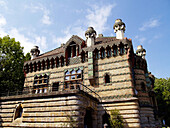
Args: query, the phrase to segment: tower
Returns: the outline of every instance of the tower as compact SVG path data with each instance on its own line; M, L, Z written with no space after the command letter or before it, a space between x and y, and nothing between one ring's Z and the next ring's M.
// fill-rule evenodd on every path
M117 19L116 18L115 23L113 27L114 31L116 34L116 39L124 39L125 26L125 22L124 24L121 19Z
M136 54L136 55L141 56L142 56L143 59L145 59L146 51L143 47L144 46L140 45L137 47Z
M33 59L38 56L39 56L40 51L38 46L35 46L31 49L30 53L31 51L31 59Z
M93 27L88 27L87 32L86 30L85 35L87 43L87 47L93 46L95 41L96 36L96 32Z

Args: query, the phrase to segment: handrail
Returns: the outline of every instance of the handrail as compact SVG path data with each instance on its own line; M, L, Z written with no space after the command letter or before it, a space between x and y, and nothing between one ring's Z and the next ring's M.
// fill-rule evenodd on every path
M23 91L21 91L17 90L12 92L8 91L4 92L0 92L0 97L12 96L23 95L31 94L35 94L35 88L31 87L28 88L27 86L26 89L25 87ZM79 86L78 88L70 89L65 89L61 90L64 91L68 92L70 90L80 90L87 93L92 96L96 98L100 101L101 101L101 97L94 91L83 84L80 84L79 82L78 86ZM58 86L56 89L56 87L52 87L51 89L46 92L47 93L55 92L59 91L58 88L59 90ZM46 93L42 91L44 90L42 90L41 94L42 93ZM48 88L49 87L44 87L44 88ZM36 94L40 94L39 92ZM42 89L44 89L42 88L40 88Z

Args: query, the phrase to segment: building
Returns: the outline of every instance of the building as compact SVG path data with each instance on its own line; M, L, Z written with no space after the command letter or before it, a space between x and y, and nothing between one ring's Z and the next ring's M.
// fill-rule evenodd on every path
M24 89L22 95L3 97L1 97L1 109L0 113L1 125L3 127L25 127L23 128L32 127L46 127L50 128L59 127L71 127L73 126L81 128L87 127L88 128L102 128L104 124L108 124L108 117L111 110L118 109L123 118L125 127L156 127L160 125L157 115L157 105L153 89L154 85L154 76L147 70L147 62L145 58L146 50L141 45L137 47L136 53L134 53L132 42L132 40L125 37L124 38L125 26L121 19L117 19L113 27L116 37L104 37L101 33L96 39L96 32L93 27L89 27L85 33L86 40L74 35L66 42L59 47L51 51L41 54L37 46L31 49L32 59L24 63L25 80Z

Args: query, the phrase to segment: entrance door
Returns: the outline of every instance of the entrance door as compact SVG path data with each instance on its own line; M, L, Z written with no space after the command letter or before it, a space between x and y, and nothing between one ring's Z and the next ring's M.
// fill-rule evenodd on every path
M93 123L92 114L92 110L86 110L86 113L84 119L84 128L93 128Z

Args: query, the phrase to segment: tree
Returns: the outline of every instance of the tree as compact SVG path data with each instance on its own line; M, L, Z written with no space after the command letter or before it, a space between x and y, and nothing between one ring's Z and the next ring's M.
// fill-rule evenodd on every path
M24 56L23 49L24 48L20 46L20 42L16 42L14 38L10 38L9 36L4 36L6 37L0 38L0 89L1 93L6 93L9 91L13 92L19 90L20 92L23 88L24 80L23 65L26 60L30 59L30 55L29 53Z
M166 124L166 125L170 126L170 115L169 117L170 113L170 78L159 78L161 79L156 79L155 81L155 85L154 89L156 94L156 98L158 103L159 115L162 119L163 120L165 120Z
M123 119L121 115L120 114L119 110L115 109L113 110L111 110L110 117L110 124L111 128L123 128L124 127L123 124Z

